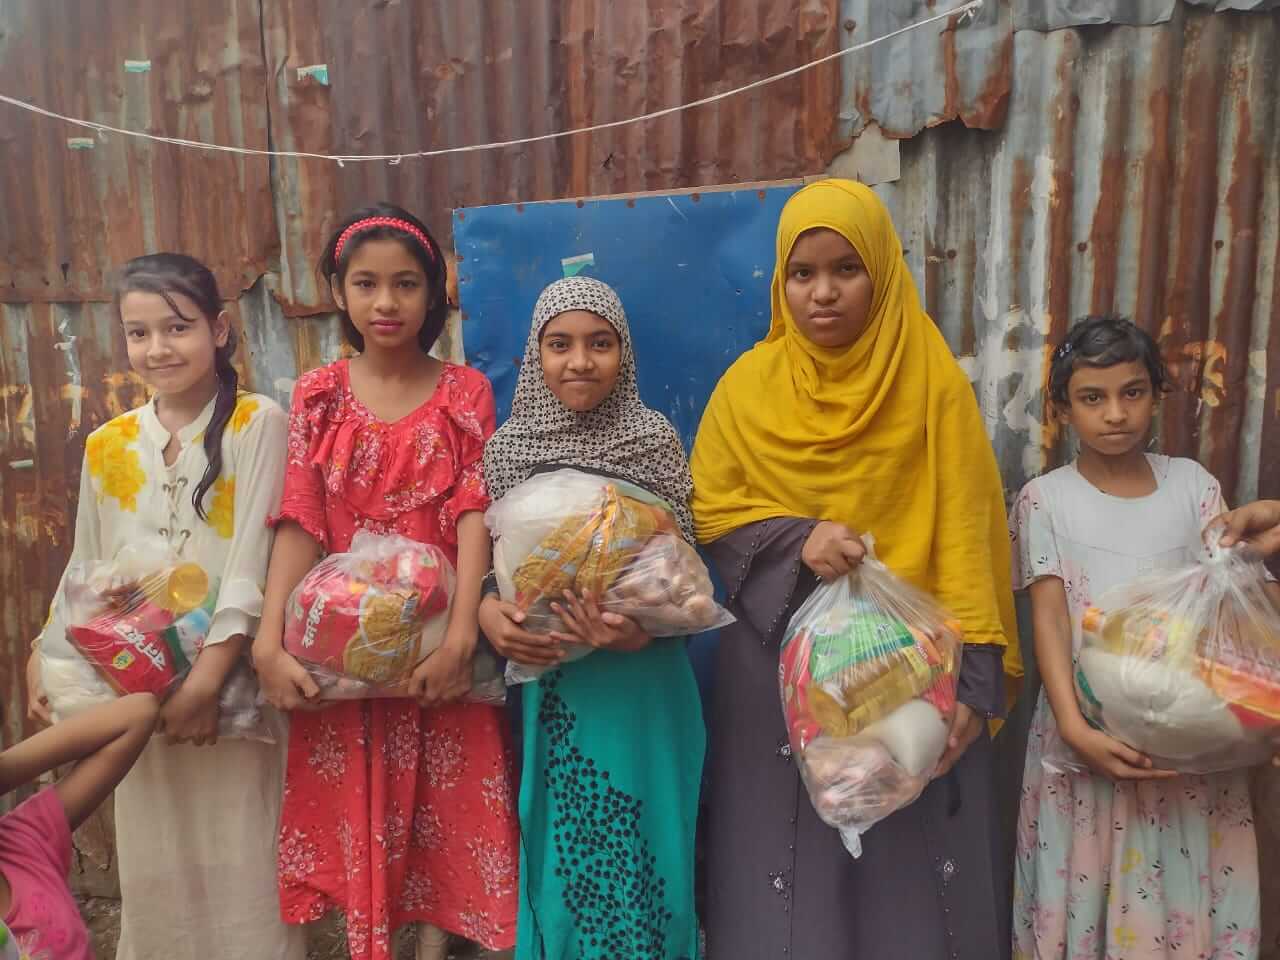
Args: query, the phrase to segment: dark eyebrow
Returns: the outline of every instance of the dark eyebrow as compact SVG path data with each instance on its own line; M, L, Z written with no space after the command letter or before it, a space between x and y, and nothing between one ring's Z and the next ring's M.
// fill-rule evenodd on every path
M412 277L416 278L425 276L420 270L406 269L392 274L393 278ZM352 272L351 276L355 277L360 276L366 276L375 277L378 275L375 271L367 269L360 269Z
M601 337L609 337L620 340L620 335L610 326L601 328L581 334L577 334L565 331L555 330L548 330L543 332L542 337L544 338L557 337L572 338L580 337L584 339L589 339Z
M175 312L171 313L159 318L160 322L180 321L187 323L191 323L196 322L192 319L184 316ZM127 328L130 327L145 327L147 322L139 320L122 320L123 325Z

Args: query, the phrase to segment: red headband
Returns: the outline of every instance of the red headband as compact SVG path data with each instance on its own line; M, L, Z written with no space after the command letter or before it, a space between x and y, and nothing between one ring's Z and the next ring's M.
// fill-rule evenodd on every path
M390 227L408 234L416 239L433 262L435 258L431 245L425 233L409 222L402 219L378 216L366 218L353 223L344 230L337 240L334 250L334 261L339 260L346 244L354 235L365 230L377 227Z

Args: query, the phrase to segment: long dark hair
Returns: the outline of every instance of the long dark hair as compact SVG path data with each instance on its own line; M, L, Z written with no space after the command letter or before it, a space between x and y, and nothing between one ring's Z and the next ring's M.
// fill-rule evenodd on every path
M426 226L412 214L400 207L383 202L356 211L339 224L326 245L318 266L319 272L331 290L334 279L342 289L353 253L369 240L391 239L398 241L421 266L427 281L429 300L424 323L418 334L418 342L423 352L428 353L440 337L448 317L447 270L441 248ZM426 247L415 235L388 225L371 226L352 235L342 247L341 256L336 255L337 242L351 225L368 218L387 218L401 220L412 226L426 240ZM347 311L339 308L345 340L357 350L364 351L364 338L353 324Z
M1070 405L1068 389L1071 377L1080 367L1107 368L1123 363L1141 362L1148 370L1154 395L1158 398L1169 391L1169 375L1156 343L1150 335L1124 317L1114 316L1086 316L1075 322L1052 356L1048 380L1049 394L1052 400L1062 408Z
M133 292L151 293L162 297L177 316L188 322L195 322L196 318L186 316L175 301L174 295L180 295L192 301L212 327L222 309L222 302L213 273L201 262L187 255L174 253L158 253L135 258L124 266L115 290L114 303L117 317L122 323L121 302L126 294ZM203 500L219 476L222 466L222 435L235 410L239 389L238 374L232 362L238 339L234 326L229 326L226 344L215 349L215 370L218 382L216 400L211 420L204 432L203 444L208 464L192 495L193 506L201 519L208 522Z

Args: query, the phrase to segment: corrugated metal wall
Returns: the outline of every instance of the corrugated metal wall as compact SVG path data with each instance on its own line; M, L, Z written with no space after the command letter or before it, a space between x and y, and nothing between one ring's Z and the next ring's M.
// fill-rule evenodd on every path
M284 150L387 153L520 138L631 116L702 97L835 51L837 10L830 0L774 4L753 0L650 0L616 4L602 0L529 0L520 4L388 3L355 18L338 0L281 0L264 4L273 144ZM838 74L832 65L790 83L649 124L502 151L462 154L421 163L350 165L341 170L320 164L281 162L276 178L283 259L279 292L288 303L304 308L316 304L313 259L332 223L333 213L382 195L397 197L447 235L449 210L458 206L628 192L754 179L763 170L771 179L819 170L833 151ZM326 64L326 86L298 67Z
M98 301L107 297L109 271L128 257L159 248L197 250L216 270L223 289L235 295L268 269L276 249L270 177L267 161L165 148L126 138L99 139L81 130L6 107L0 117L0 301L14 303ZM158 0L132 0L127 4L80 3L69 0L17 0L0 8L0 90L57 112L145 132L265 149L268 135L258 0L208 0L197 5L179 5Z
M1009 487L1059 461L1059 436L1043 424L1039 389L1048 355L1044 345L1083 313L1124 312L1158 337L1181 388L1166 404L1158 442L1166 452L1200 457L1236 500L1280 493L1280 464L1259 458L1260 449L1275 449L1280 352L1266 353L1280 304L1280 97L1280 15L1208 14L1176 4L1171 22L1155 27L1103 27L1013 34L1011 58L1013 82L1008 116L999 131L988 133L949 124L902 143L901 179L881 188L891 203L930 310L976 379Z
M81 453L88 431L142 398L109 317L110 271L128 258L154 249L185 249L210 263L244 326L247 380L286 403L295 376L337 355L341 343L313 267L336 217L356 205L384 197L409 206L447 240L451 208L458 205L688 186L819 171L836 149L838 69L833 65L771 89L652 124L514 150L400 164L336 165L204 153L87 132L0 106L0 391L6 399L0 437L0 605L5 630L0 647L0 702L18 704L26 643L37 631L69 547ZM514 6L391 2L364 6L273 0L214 0L191 10L148 0L106 6L63 0L22 0L0 7L0 90L58 112L154 133L256 148L363 153L485 142L560 130L695 99L836 50L836 0L777 5L758 0L660 0L622 5L591 0L539 0ZM8 709L0 729L8 742L23 729L16 710ZM460 350L456 328L446 351Z
M929 309L974 379L1009 492L1071 453L1053 424L1045 422L1042 389L1051 344L1075 318L1087 313L1124 312L1157 336L1179 388L1165 403L1156 444L1163 452L1197 457L1220 478L1233 501L1280 496L1280 342L1280 164L1280 14L1209 13L1171 1L1150 12L1151 26L1100 25L1108 7L1123 7L1131 20L1138 4L1070 4L1086 26L1048 31L1016 28L1010 42L1010 96L1004 122L992 133L949 122L900 142L900 177L878 188L889 202ZM1280 775L1261 771L1255 793L1264 891L1264 958L1280 959ZM935 88L897 85L913 102L864 117L887 127L948 115ZM1012 723L1002 754L1005 818L1013 818L1021 756L1018 723ZM1059 7L1014 4L1014 22L1065 22ZM995 62L980 59L977 78L995 76Z
M82 132L0 106L0 616L5 740L18 734L19 668L66 554L83 438L97 423L141 400L106 304L110 268L144 250L176 246L213 264L247 334L243 361L253 386L284 400L297 373L335 356L340 346L312 265L336 216L355 203L386 196L415 208L443 235L452 206L672 188L863 169L860 150L869 146L929 308L974 376L1010 491L1067 452L1041 412L1046 343L1083 312L1124 311L1158 336L1182 389L1165 404L1158 442L1166 452L1198 455L1239 499L1280 493L1280 417L1280 271L1280 0L991 0L969 25L940 24L851 59L716 106L619 131L507 151L372 166L260 160L80 136ZM936 0L651 1L539 0L510 7L391 1L354 10L331 0L213 0L194 11L146 0L108 7L61 0L20 0L0 8L0 91L64 112L161 133L260 147L354 154L498 140L608 120L706 95L868 39L938 10ZM1264 854L1280 852L1272 783Z

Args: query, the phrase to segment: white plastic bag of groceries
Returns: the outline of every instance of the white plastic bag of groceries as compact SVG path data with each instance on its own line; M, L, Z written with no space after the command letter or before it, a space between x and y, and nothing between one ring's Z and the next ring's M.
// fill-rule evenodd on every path
M127 693L150 692L165 698L179 687L202 649L216 606L218 586L202 568L173 554L164 541L148 540L126 545L108 562L72 562L52 606L40 648L41 679L56 721L66 718ZM259 706L257 679L246 658L235 664L220 693L219 737L275 742L280 732L278 719Z
M1080 709L1090 724L1151 758L1157 768L1200 774L1264 764L1280 749L1280 612L1268 594L1267 573L1258 554L1245 545L1222 549L1215 534L1202 558L1184 566L1152 574L1108 592L1082 616L1082 645L1073 672ZM1058 737L1041 761L1050 772L1084 772L1088 766Z
M825 823L837 829L851 856L861 856L861 835L885 817L915 801L924 790L945 750L950 717L955 707L963 639L960 627L930 596L894 576L875 556L871 537L863 537L868 554L852 573L817 588L791 618L781 647L779 670L780 693L792 751L816 812Z
M710 573L694 548L683 539L669 503L626 481L565 468L531 477L508 492L486 513L486 521L495 538L494 565L500 596L526 613L525 628L534 633L569 632L551 604L564 602L564 591L596 598L602 610L630 617L651 637L684 636L725 626L734 618L715 601ZM506 674L509 683L527 682L546 669L511 663ZM590 647L576 643L567 649L566 663L591 653Z

